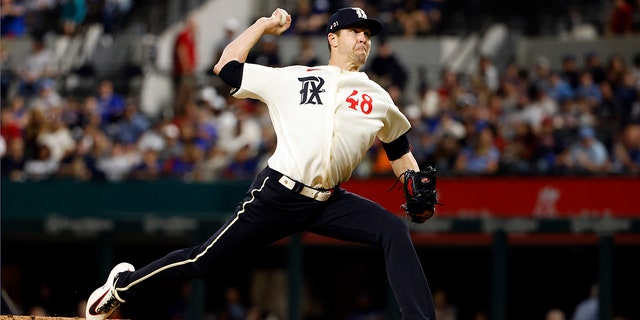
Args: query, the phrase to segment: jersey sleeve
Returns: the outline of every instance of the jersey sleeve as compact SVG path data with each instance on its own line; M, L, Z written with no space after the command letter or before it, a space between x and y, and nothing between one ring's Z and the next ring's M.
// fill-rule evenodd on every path
M383 126L378 133L378 137L381 141L385 143L389 143L395 140L402 135L409 131L411 127L410 123L398 107L392 104L387 110L386 116L383 120Z
M235 98L247 98L256 99L266 103L277 100L278 92L282 90L281 86L284 76L283 68L274 68L255 64L245 63L242 78L241 87L232 93Z

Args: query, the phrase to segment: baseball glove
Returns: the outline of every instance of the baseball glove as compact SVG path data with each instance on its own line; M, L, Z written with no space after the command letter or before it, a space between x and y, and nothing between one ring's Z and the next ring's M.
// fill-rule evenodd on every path
M401 207L412 220L412 222L419 223L423 223L427 220L432 217L435 211L434 204L441 204L437 201L436 188L436 169L430 166L421 171L408 170L403 173L404 177L403 187L406 201Z

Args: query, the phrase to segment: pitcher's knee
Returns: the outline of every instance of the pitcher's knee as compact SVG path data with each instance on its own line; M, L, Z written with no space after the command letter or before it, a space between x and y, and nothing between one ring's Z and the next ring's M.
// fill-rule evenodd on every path
M393 237L393 238L401 236L409 236L409 230L407 224L403 220L396 216L391 217L393 218L387 219L384 223L383 233L387 236Z

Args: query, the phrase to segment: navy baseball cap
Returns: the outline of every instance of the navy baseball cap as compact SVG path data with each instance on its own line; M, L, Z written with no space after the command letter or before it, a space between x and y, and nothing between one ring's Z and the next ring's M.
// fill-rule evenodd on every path
M382 31L382 23L375 19L369 19L363 9L355 7L351 7L347 8L342 8L330 16L326 29L326 34L333 33L343 28L361 26L367 28L370 32L370 36L374 36Z

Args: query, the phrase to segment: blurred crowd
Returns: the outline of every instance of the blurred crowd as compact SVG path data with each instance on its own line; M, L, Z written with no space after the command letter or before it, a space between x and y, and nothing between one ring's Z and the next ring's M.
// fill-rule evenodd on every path
M508 1L488 1L466 0L455 1L439 0L296 0L292 13L292 29L287 33L301 35L322 35L329 15L341 7L354 6L363 8L368 15L379 19L385 24L384 35L409 38L448 34L458 35L474 32L487 27L490 23L498 21L508 23L513 31L535 36L547 34L554 35L561 33L579 33L586 27L601 35L620 35L640 33L640 2L636 0L601 0L560 2L551 0L543 0L532 3L516 3Z
M124 21L130 13L133 5L133 0L2 0L0 4L1 14L1 36L16 38L31 35L38 37L51 33L73 35L79 32L85 26L94 23L98 23L102 25L106 33L117 32L122 26Z
M539 57L533 66L511 64L499 69L490 56L479 57L475 71L464 73L442 68L437 84L427 81L423 70L411 70L397 57L393 43L384 36L375 40L374 50L364 71L385 88L413 124L409 136L414 154L422 167L434 164L442 175L639 175L640 169L640 52L631 58L616 54L601 56L595 51L563 56L560 69L552 69L549 58ZM2 176L17 181L48 179L54 177L87 180L147 180L171 178L186 181L207 182L225 179L249 179L264 166L275 145L275 137L265 105L257 101L235 99L228 94L229 89L208 71L195 71L194 26L188 20L176 41L174 85L176 97L171 115L158 116L141 113L138 92L120 92L111 79L101 79L91 94L75 95L64 90L57 59L41 37L33 36L32 49L19 65L14 64L6 49L2 46L2 138L0 142ZM277 38L265 37L249 56L247 61L273 66L322 63L304 35L318 33L324 26L323 15L313 17L322 3L328 4L321 13L326 16L330 1L298 1L292 31L300 42L300 52L294 61L283 61L278 52ZM392 170L377 140L355 172L355 177L392 176ZM232 39L238 27L238 22L229 26L226 38L220 40L219 48ZM423 7L440 1L406 1L403 6ZM26 16L37 3L43 5L48 1L23 1ZM370 1L354 1L376 14L386 15L373 9ZM18 1L3 0L3 33L6 7ZM408 85L411 74L418 78L418 86ZM418 22L414 27L402 26L397 30L420 29ZM111 1L102 1L101 10L108 8ZM65 1L63 6L86 1Z
M439 0L305 0L283 1L278 4L285 7L292 14L292 27L287 34L306 35L322 35L330 13L347 6L361 7L371 16L381 20L385 25L384 35L411 37L448 34L459 35L480 30L495 22L508 23L513 30L532 36L548 34L569 33L588 25L602 35L640 34L640 2L636 0L612 0L564 1L542 0L534 4L515 5L508 1L488 1L466 0L455 1ZM74 34L88 24L100 23L108 34L121 31L136 10L149 10L149 6L168 7L171 0L27 0L2 0L2 36L19 37L29 34L45 34L52 31L61 34ZM206 2L199 0L188 5ZM153 22L145 21L149 28ZM152 19L167 18L160 16ZM177 6L184 7L185 3Z
M411 37L422 36L439 33L442 11L445 0L410 0L406 1L388 0L375 1L357 0L344 1L338 0L300 0L295 2L295 7L292 11L292 27L288 32L289 34L306 35L320 35L324 34L326 24L330 14L345 6L353 6L363 8L368 15L380 19L385 25L384 34Z
M475 72L462 74L443 69L439 85L430 86L426 83L420 84L420 99L414 103L403 104L405 113L413 123L413 130L409 133L414 153L422 165L435 164L443 174L557 175L601 175L606 174L637 175L640 171L640 55L635 55L633 65L627 65L625 57L615 53L605 59L594 52L585 52L583 58L570 55L563 56L560 70L552 69L549 59L540 56L531 68L512 64L498 71L489 57L480 57Z

